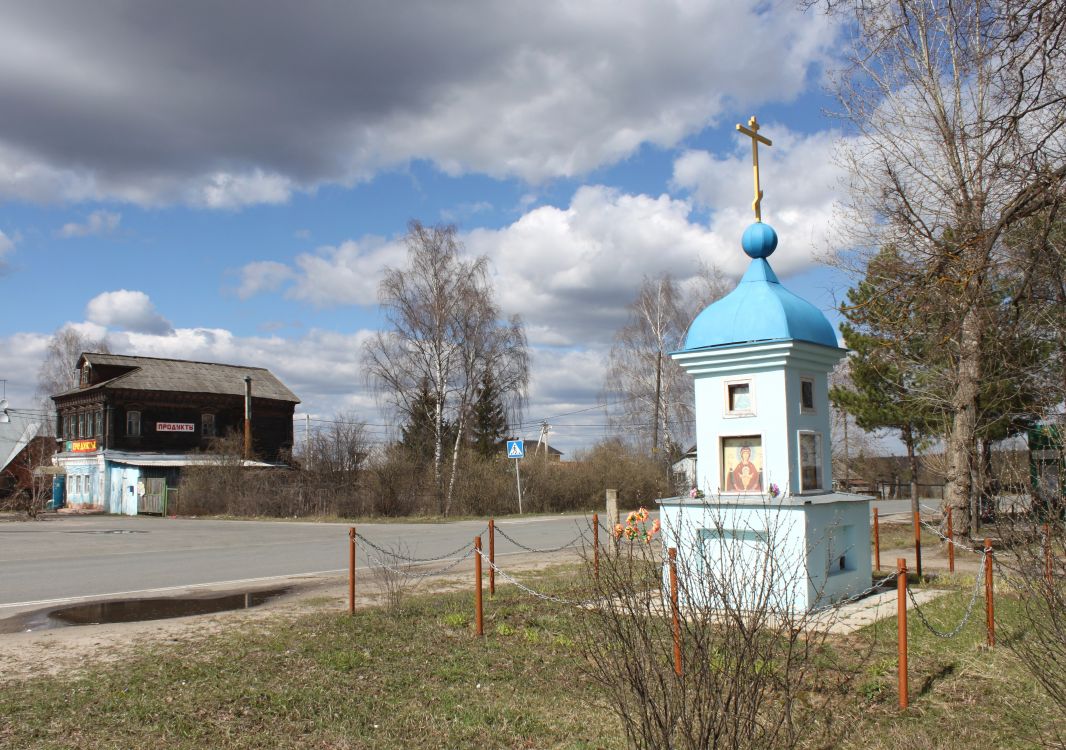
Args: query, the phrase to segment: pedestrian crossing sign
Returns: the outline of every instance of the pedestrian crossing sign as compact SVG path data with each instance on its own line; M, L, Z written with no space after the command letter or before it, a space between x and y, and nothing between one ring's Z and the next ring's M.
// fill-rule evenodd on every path
M509 440L506 444L508 458L517 459L524 458L524 440Z

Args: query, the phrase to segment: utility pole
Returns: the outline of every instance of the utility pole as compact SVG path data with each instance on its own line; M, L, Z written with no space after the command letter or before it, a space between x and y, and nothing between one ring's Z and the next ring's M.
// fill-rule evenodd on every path
M306 466L309 470L311 467L310 431L311 430L310 421L310 414L306 412L305 417L305 458Z
M545 421L542 421L540 428L540 433L536 449L534 454L539 455L542 446L543 444L545 456L547 456L547 447L548 449L547 436L552 426Z

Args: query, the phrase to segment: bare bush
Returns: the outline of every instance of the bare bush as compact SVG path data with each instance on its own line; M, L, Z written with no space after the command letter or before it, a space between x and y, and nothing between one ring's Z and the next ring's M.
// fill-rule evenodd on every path
M638 748L750 748L793 747L800 743L831 744L838 731L833 722L833 699L850 679L860 655L849 654L850 669L844 668L826 639L832 610L816 613L795 609L794 590L807 584L804 562L785 544L785 534L769 511L761 533L761 544L737 543L720 547L720 553L678 558L682 673L675 673L669 578L664 578L663 554L658 544L624 540L602 549L595 592L599 605L591 606L582 643L590 676L603 686L632 746Z
M1063 517L1063 484L1062 469L1066 464L1066 451L1062 446L1036 452L1047 470L1034 469L1032 477L1028 467L1016 462L1007 465L1014 472L1006 471L1007 483L1012 489L1027 488L1025 495L1018 497L1025 512L1017 514L997 513L995 531L1003 548L996 556L1000 573L1004 575L1008 587L1019 594L1020 620L1005 640L1035 679L1061 708L1066 712L1066 522Z

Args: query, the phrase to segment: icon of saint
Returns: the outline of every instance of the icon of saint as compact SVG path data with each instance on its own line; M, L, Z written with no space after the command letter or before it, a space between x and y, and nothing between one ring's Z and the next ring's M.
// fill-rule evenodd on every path
M748 446L743 446L740 450L740 461L729 473L729 489L735 491L762 491L760 470L751 461L752 449Z

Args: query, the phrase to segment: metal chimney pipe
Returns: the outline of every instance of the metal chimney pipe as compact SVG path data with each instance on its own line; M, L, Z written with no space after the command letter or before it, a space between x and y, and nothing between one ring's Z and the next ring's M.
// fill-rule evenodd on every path
M251 396L252 380L251 376L245 376L245 402L244 425L244 460L251 460L252 455L251 430Z

